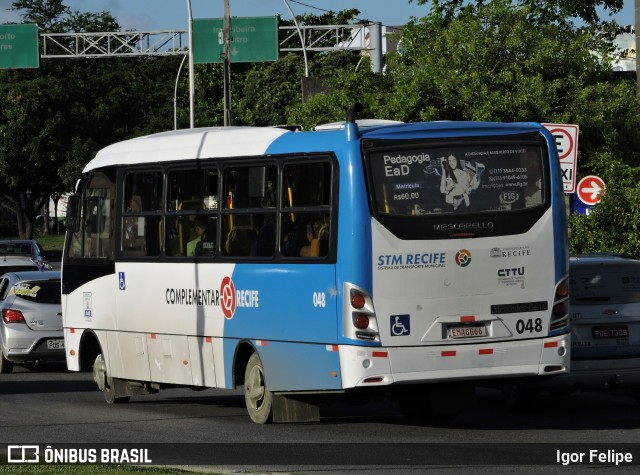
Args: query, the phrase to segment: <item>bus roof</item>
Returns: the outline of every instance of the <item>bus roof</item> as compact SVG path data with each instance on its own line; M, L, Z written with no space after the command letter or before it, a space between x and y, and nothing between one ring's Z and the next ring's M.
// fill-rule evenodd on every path
M248 156L264 154L269 145L276 139L284 134L294 133L281 128L271 127L212 127L175 130L139 137L109 145L98 152L93 160L86 165L84 172L94 169L113 165L139 163L145 161L140 157L147 157L148 161L161 162L185 159L200 159L214 157Z
M278 127L217 127L184 129L159 133L126 140L106 147L98 152L93 160L86 165L84 171L115 165L153 163L182 160L194 160L221 157L244 157L257 156L273 153L325 151L335 150L339 145L348 139L342 124L325 126L320 126L322 131L294 132ZM374 120L365 124L358 130L358 136L376 139L405 139L492 135L493 134L513 134L542 129L542 125L535 123L507 123L446 121L436 122L407 123Z

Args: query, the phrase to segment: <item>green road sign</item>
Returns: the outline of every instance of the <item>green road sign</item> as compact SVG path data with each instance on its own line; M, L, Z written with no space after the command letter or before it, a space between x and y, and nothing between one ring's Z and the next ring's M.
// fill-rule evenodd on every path
M278 57L278 26L276 17L231 17L230 22L231 39L230 44L230 62L253 62L276 61ZM193 19L193 55L194 63L218 63L223 61L224 46L223 35L224 19Z
M10 25L0 25L0 69L15 68L39 68L39 62L38 28L36 24L14 24Z

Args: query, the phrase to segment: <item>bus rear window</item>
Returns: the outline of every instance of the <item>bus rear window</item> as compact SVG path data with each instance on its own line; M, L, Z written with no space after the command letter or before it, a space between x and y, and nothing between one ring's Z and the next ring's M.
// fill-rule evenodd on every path
M545 204L546 189L545 164L546 156L541 145L530 140L517 142L510 140L499 142L494 137L490 141L458 142L454 145L412 142L397 142L393 144L375 141L365 155L372 191L372 204L374 214L399 217L404 216L454 214L501 214L540 207Z

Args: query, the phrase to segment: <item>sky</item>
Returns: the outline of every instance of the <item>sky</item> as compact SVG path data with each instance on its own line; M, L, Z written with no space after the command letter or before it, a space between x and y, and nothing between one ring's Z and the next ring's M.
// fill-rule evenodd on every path
M142 31L157 30L187 30L187 8L188 0L66 0L65 4L73 10L95 12L108 11L117 18L122 29ZM406 23L412 16L423 17L429 9L428 5L419 6L406 0L287 0L295 15L310 13L319 15L328 10L336 12L348 8L356 8L361 11L360 18L378 22L390 26ZM245 17L281 15L285 19L291 19L284 0L229 0L231 16ZM191 0L193 18L222 18L224 14L224 0ZM624 0L624 10L616 18L621 25L635 25L634 12L634 0ZM14 0L0 0L0 24L8 22L19 22L20 18L13 12L7 11Z

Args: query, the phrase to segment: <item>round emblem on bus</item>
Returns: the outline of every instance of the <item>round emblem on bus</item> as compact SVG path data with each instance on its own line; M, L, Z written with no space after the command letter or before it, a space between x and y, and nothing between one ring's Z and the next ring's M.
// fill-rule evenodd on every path
M236 305L235 288L233 282L230 277L227 276L222 280L220 292L221 298L220 302L223 313L227 319L231 319L234 314Z
M471 261L471 252L465 249L461 249L456 253L455 260L456 264L457 264L461 267L465 267L469 265Z

